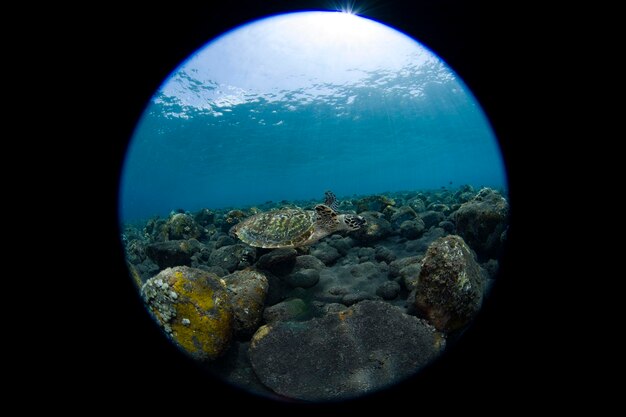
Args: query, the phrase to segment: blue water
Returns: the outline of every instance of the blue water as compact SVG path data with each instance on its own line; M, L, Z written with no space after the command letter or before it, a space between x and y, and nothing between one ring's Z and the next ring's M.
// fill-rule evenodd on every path
M166 216L173 209L193 210L256 205L271 200L322 199L325 190L331 189L339 196L380 193L390 191L434 189L465 184L506 189L506 177L497 141L485 116L473 96L455 74L440 61L432 60L406 65L399 70L380 69L361 74L357 82L312 81L307 88L282 89L274 93L254 94L246 90L228 103L219 103L217 92L226 88L219 80L210 80L183 66L166 82L177 86L177 95L164 87L153 98L138 126L129 147L122 177L120 196L121 221L127 222L156 215Z

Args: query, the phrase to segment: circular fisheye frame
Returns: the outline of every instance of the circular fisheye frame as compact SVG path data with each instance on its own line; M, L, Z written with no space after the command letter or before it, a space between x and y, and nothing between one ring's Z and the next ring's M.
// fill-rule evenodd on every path
M171 342L212 374L247 391L271 398L324 402L361 397L413 377L439 357L472 323L496 276L508 227L509 207L506 175L497 141L479 105L464 83L441 59L414 40L386 25L344 12L303 12L275 16L241 26L208 43L177 68L153 96L129 144L120 186L120 216L127 264L147 309Z

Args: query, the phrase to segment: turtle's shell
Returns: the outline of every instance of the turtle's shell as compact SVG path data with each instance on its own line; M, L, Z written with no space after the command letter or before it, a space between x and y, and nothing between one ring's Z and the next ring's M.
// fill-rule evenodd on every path
M252 246L264 248L272 248L293 247L300 246L309 239L316 229L316 213L313 211L309 211L297 209L285 209L260 213L250 217L237 224L233 230L239 239Z

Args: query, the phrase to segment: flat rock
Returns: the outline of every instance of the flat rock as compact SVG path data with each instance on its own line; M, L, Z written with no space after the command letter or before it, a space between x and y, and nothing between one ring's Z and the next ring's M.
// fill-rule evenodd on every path
M310 401L326 401L353 398L382 389L411 376L438 356L445 346L445 338L423 320L403 313L401 309L379 301L363 301L345 310L335 313L330 312L322 317L303 322L280 322L263 326L253 336L250 346L249 355L255 374L263 384L278 394L294 399Z

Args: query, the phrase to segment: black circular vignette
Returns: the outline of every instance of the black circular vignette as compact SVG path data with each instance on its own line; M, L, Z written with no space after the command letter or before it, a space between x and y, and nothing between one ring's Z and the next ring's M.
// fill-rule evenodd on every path
M215 37L244 23L280 13L309 10L329 10L335 2L288 0L240 1L218 6L210 4L145 8L141 10L104 10L110 21L99 33L103 51L101 71L107 105L115 107L115 117L110 118L106 127L108 153L106 157L106 207L102 221L106 226L105 240L110 257L109 284L116 283L106 297L115 307L106 320L107 329L101 331L108 338L104 360L108 374L116 376L118 384L108 387L107 396L112 399L133 398L140 402L146 392L158 398L158 390L163 389L177 397L190 399L182 408L209 403L232 401L233 411L250 406L261 411L331 412L331 408L340 412L369 409L382 403L399 410L470 408L480 409L491 396L514 399L521 394L512 388L518 375L524 374L527 361L522 356L531 336L518 327L525 319L522 315L527 308L521 303L528 292L519 282L518 251L522 242L520 230L526 203L524 185L519 179L518 151L523 132L516 127L514 114L519 106L516 61L517 31L510 13L490 7L484 1L466 2L459 0L403 1L368 1L360 14L396 28L427 46L449 64L470 88L485 111L500 141L508 172L512 215L509 240L497 283L475 322L444 356L414 378L391 389L350 402L302 407L295 403L272 401L251 395L213 380L169 343L146 312L125 267L117 220L118 183L126 147L136 124L153 93L173 70L192 53Z

